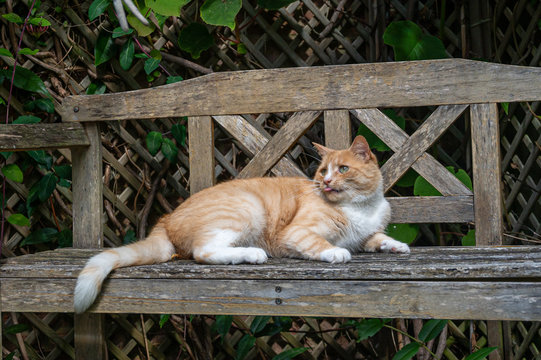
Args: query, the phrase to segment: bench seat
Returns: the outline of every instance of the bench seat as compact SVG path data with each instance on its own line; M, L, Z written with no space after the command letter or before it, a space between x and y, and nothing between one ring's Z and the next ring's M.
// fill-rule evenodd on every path
M104 285L103 291L91 311L101 313L149 313L295 315L318 316L432 318L462 319L541 320L541 247L520 246L516 247L415 247L409 255L366 253L355 255L349 264L333 264L293 259L271 259L263 265L202 265L189 260L176 260L163 264L131 267L114 271ZM0 268L0 286L2 311L33 312L73 312L73 290L77 276L85 263L97 251L78 249L60 249L2 260Z

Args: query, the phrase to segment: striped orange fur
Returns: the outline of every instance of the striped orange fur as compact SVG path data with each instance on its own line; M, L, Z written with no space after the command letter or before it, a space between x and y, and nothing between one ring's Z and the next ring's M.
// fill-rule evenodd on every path
M358 135L348 150L332 150L318 144L314 145L323 158L313 180L301 178L256 178L229 181L204 190L192 196L171 213L162 217L145 240L118 248L105 251L91 258L79 276L75 290L74 305L76 312L83 312L93 303L106 276L114 269L125 266L166 262L174 255L181 258L194 258L197 262L215 264L262 263L269 257L292 257L331 262L348 262L351 258L351 252L364 251L409 252L408 246L383 234L390 217L390 206L383 196L382 178L376 158L363 137Z

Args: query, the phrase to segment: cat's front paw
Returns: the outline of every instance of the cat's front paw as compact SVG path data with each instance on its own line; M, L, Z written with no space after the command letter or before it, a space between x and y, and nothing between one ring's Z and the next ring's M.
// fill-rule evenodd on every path
M320 258L323 262L324 261L332 263L345 263L350 261L351 259L351 253L346 249L337 247L335 248L329 249L322 252L321 251Z
M387 238L382 241L379 250L382 252L403 253L410 253L410 249L408 245L399 241L395 240L391 238Z
M262 249L254 247L249 247L251 248L246 248L244 252L244 258L242 262L244 262L252 264L261 264L266 262L268 258L266 252Z

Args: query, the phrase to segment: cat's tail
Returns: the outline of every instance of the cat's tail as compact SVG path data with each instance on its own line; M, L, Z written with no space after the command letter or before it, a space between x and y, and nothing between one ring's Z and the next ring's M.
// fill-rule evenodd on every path
M74 295L74 309L76 313L81 313L91 306L95 300L107 275L113 270L122 267L134 265L140 265L167 262L175 253L174 247L168 237L166 230L161 224L157 224L146 239L121 247L108 250L101 253L90 258L86 265L79 275L76 285Z

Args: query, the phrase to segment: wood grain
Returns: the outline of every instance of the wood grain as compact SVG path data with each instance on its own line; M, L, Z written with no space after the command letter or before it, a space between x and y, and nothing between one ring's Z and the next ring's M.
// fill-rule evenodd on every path
M426 197L415 196L411 197L388 197L387 199L391 205L391 223L468 223L474 221L474 215L473 196L455 196L433 197Z
M84 126L90 145L84 149L72 149L73 177L73 247L78 248L101 248L103 244L103 226L102 222L103 206L103 196L101 140L98 123L88 123ZM98 314L83 314L74 316L74 340L77 359L103 359L106 347L103 330L103 317Z
M351 135L351 124L349 111L345 110L324 111L324 121L325 145L330 148L340 150L349 148L352 142Z
M214 185L214 168L215 164L214 151L214 126L210 116L202 116L200 117L189 117L188 120L190 179L190 193L193 194L206 188Z
M230 134L235 138L249 155L253 156L263 149L269 140L244 118L240 116L214 116L213 118ZM271 170L271 173L276 176L296 176L307 177L298 166L292 161L286 157L282 157L274 166Z
M79 124L71 123L65 123L41 124L37 124L18 124L0 125L0 151L20 151L44 149L51 149L81 147L90 145L83 127Z
M430 154L424 153L410 166L428 181L444 196L457 195L472 195L472 192L452 174L446 169ZM394 151L398 152L409 138L409 135L378 109L355 109L350 112L370 129ZM391 189L389 185L385 183L385 191Z
M417 106L490 102L528 101L541 99L541 89L534 80L541 77L541 68L506 65L460 59L444 59L419 61L345 65L299 68L257 70L215 73L189 80L153 88L113 94L68 97L63 101L63 121L92 121L189 116L287 112L385 107Z
M499 245L503 243L503 211L501 193L501 182L499 134L499 128L497 104L473 104L471 109L472 152L473 168L473 184L475 192L474 202L475 206L476 240L477 245Z
M239 174L236 178L247 178L264 176L278 161L312 125L318 118L321 112L317 111L309 111L294 114L290 118L267 143L260 152L255 155L249 163Z

